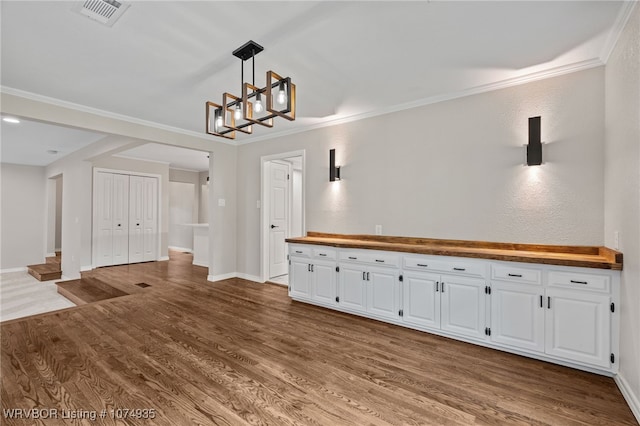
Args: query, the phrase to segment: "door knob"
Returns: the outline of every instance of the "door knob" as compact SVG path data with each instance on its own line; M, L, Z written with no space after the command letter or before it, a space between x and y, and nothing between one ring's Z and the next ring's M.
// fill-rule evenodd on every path
M270 227L271 227L271 229L277 228L278 226L272 224Z
M136 226L140 226L139 222L138 224L137 222Z
M120 224L116 225L119 227L122 225Z

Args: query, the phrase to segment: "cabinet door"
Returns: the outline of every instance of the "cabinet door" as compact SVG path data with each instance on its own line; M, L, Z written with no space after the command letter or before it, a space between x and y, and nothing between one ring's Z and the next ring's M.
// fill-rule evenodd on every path
M290 283L289 294L292 297L300 299L311 299L311 279L310 264L307 259L300 259L291 257L291 264L289 270L289 279Z
M609 309L610 299L609 295L601 295L567 290L547 289L545 304L546 312L546 352L551 355L570 360L602 367L610 368L610 313Z
M367 283L367 311L377 316L395 320L399 318L400 295L399 272L397 269L383 268L377 268L369 267L367 271L366 279Z
M500 282L493 282L491 288L491 340L495 342L532 351L544 352L545 307L540 305L543 301L544 291L542 287L516 283Z
M313 261L313 274L312 272L313 281L312 286L313 300L325 304L332 305L336 305L337 289L337 281L336 262L331 262Z
M485 340L485 299L486 295L484 293L485 281L481 279L474 279L450 276L442 276L441 289L441 329L454 333Z
M363 276L365 273L365 269L356 265L350 265L340 264L339 281L339 305L347 309L362 312L366 312L366 282Z
M439 275L415 272L404 273L403 290L403 322L417 326L431 328L440 328L440 306Z

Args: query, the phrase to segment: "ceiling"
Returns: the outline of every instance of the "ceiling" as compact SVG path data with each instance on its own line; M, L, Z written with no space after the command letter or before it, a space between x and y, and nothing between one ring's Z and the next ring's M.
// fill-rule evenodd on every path
M254 125L254 135L239 135L235 143L245 143L328 124L342 122L510 85L518 82L604 64L631 7L619 1L519 1L515 2L329 1L252 2L242 1L134 1L111 28L74 12L77 2L1 1L1 85L4 92L66 105L75 104L77 109L89 108L136 122L142 121L180 132L213 138L204 134L205 101L221 102L223 92L240 93L240 61L230 53L251 38L266 48L256 58L256 85L263 86L267 69L292 78L297 87L297 119L293 122L277 118L273 130ZM250 63L246 63L245 77L250 76Z

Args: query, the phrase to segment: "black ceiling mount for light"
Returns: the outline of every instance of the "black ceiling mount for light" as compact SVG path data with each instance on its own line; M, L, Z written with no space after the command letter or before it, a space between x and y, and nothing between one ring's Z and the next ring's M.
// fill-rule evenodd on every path
M529 139L527 147L527 165L529 166L542 165L542 153L541 130L541 116L536 117L531 117L528 119L529 129Z
M273 127L273 118L280 117L294 122L295 116L296 88L290 77L282 77L273 71L266 71L266 86L261 88L255 86L255 56L265 49L255 42L251 40L232 52L233 55L241 60L241 83L240 96L235 96L228 92L223 93L223 100L221 105L213 102L206 102L206 133L230 139L235 139L236 131L252 134L252 124L257 124L267 127ZM244 78L244 61L252 59L252 83L245 83ZM266 99L266 106L263 100L263 95Z
M329 154L329 181L332 182L341 180L340 173L340 166L336 166L335 157L335 149L330 149Z

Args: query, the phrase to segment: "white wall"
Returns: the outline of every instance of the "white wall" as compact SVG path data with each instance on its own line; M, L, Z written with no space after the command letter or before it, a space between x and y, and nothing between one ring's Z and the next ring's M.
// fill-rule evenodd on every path
M62 231L62 194L63 186L62 177L57 177L55 180L56 189L55 204L55 250L57 251L61 249Z
M0 167L0 185L2 197L0 213L0 271L23 268L31 264L39 264L45 262L46 237L45 230L47 203L45 171L44 167L18 165L3 163Z
M306 149L306 231L374 234L375 224L382 224L384 235L395 235L510 242L578 245L603 243L603 161L604 115L604 67L589 70L350 123L240 146L238 150L237 183L242 190L238 194L238 268L241 273L259 276L259 212L255 203L260 197L260 156ZM528 117L541 115L546 164L539 167L524 167L524 146L528 137ZM328 182L328 155L330 148L335 148L337 163L341 165L341 182Z
M624 267L621 280L620 339L620 366L618 382L640 423L640 7L636 6L628 23L607 63L605 77L606 98L605 191L605 241L607 246L614 247L614 232L618 230L620 237L620 248L624 256Z

